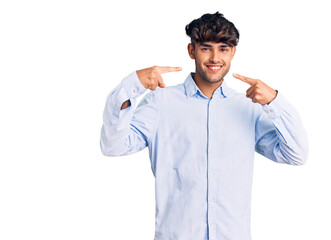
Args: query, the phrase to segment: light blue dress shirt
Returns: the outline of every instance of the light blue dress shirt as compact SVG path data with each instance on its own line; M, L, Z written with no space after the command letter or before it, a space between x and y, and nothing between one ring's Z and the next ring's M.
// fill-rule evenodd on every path
M306 134L297 112L280 93L269 105L261 105L253 102L243 94L228 87L225 81L213 94L212 99L205 97L194 82L194 73L189 74L184 83L164 88L159 88L146 94L135 110L136 98L146 91L135 71L128 76L108 95L104 112L100 143L102 152L105 156L120 156L134 153L148 147L151 166L155 179L156 210L155 215L155 240L251 240L250 225L251 193L254 158L255 151L276 162L300 166L306 162L308 145ZM130 98L131 105L127 109L120 110L123 103Z

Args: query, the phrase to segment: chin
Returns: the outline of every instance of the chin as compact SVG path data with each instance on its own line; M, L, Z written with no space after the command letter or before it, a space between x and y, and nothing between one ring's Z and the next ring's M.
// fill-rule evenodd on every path
M209 83L218 83L222 81L224 76L225 75L221 73L223 72L213 73L209 71L211 70L206 69L206 70L201 68L197 68L196 70L199 75L200 75L203 80Z
M223 80L223 76L218 77L214 76L212 78L206 77L208 76L203 76L204 80L211 83L217 83Z
M222 78L220 79L219 79L211 81L213 83L218 83L222 81L224 79Z

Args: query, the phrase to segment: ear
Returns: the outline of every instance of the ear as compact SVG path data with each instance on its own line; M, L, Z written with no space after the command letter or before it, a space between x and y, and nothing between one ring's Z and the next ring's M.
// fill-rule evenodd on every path
M231 59L234 57L236 50L236 46L233 46L232 48L232 52L231 56L232 54Z
M189 42L187 49L188 47L188 53L191 59L195 59L195 54L194 50L195 52L193 45L190 43Z

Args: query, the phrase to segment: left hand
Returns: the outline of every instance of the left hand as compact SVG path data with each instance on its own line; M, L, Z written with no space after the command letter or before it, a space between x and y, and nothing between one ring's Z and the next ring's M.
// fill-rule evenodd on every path
M274 100L277 95L277 91L273 89L263 82L261 80L245 77L238 74L233 74L234 77L244 82L248 83L251 87L247 89L246 93L246 97L251 98L254 103L258 103L262 105L268 104Z

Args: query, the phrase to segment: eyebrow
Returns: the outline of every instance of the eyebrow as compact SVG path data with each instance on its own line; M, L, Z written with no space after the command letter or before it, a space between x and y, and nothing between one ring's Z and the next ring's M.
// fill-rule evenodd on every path
M208 47L212 47L213 46L205 43L201 43L200 46ZM225 45L221 45L220 47L229 47L229 45L223 44Z

